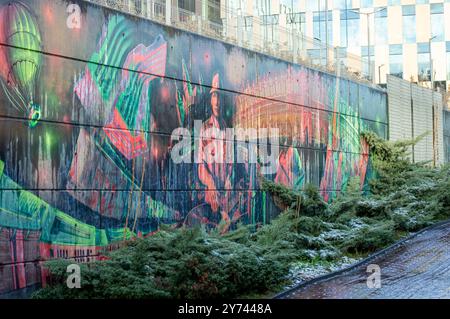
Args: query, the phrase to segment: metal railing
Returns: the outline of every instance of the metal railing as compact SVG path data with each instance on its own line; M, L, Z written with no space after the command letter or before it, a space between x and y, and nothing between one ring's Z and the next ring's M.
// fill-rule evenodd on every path
M341 48L330 46L317 39L313 39L306 36L298 30L286 28L279 25L268 25L262 17L251 16L251 25L246 24L245 19L250 17L249 15L245 16L241 13L227 11L224 5L219 8L222 18L222 23L213 22L191 11L182 9L174 5L167 6L166 0L83 0L145 18L210 37L238 46L276 57L289 62L298 63L329 73L336 73L339 65L340 75L361 82L372 83L374 63L369 67L368 62L363 60L360 56L346 52ZM207 7L209 11L212 4L208 2ZM170 6L170 12L166 11Z
M151 13L152 18L160 22L165 22L166 18L166 7L164 2L153 1L153 10Z

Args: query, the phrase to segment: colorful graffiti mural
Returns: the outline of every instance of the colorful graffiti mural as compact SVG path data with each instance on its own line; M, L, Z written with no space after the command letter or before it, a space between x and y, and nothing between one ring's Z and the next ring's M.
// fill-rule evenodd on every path
M47 0L0 0L0 293L46 281L41 262L51 258L73 258L80 261L92 258L106 249L113 249L129 238L153 235L161 223L192 226L200 224L226 232L238 223L267 223L279 213L270 196L261 190L259 183L263 162L212 163L207 159L219 154L249 157L249 146L260 147L258 136L244 136L230 148L218 142L219 137L205 134L210 129L236 128L245 132L251 129L278 128L281 145L275 172L264 177L300 190L309 182L317 185L326 200L330 200L344 187L351 176L359 176L363 186L370 170L367 145L360 139L360 131L370 129L385 137L387 129L386 100L385 92L298 65L291 64L213 40L105 9L83 1ZM181 152L192 161L176 163L170 155L176 144L170 136L176 128L184 128L196 137ZM81 29L67 26L67 6L74 3L81 7Z

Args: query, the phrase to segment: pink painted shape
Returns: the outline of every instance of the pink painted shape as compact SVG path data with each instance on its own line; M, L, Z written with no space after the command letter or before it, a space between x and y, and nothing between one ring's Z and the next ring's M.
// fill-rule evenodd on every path
M15 260L14 247L13 242L11 238L11 232L10 230L9 241L10 255L12 264L11 269L12 270L13 286L14 289L18 289L18 287L16 279L16 269L14 265L15 264Z
M147 143L142 135L134 136L130 133L130 131L122 117L119 111L115 109L112 123L105 126L103 130L115 147L129 160L130 160L139 156L146 152L148 149Z
M0 75L6 82L8 75L8 70L9 70L6 51L7 47L2 45L1 47L0 45ZM6 43L5 27L3 26L7 23L4 22L7 21L6 16L6 11L9 7L6 5L1 8L0 9L0 43Z
M79 80L75 86L74 91L78 97L81 103L85 109L94 109L101 105L102 101L99 90L95 82L92 77L90 70L86 67L83 77Z
M16 258L18 278L19 289L27 287L26 286L26 277L24 253L24 239L23 230L17 230L16 235Z
M147 48L142 44L140 44L129 53L124 64L124 70L122 74L122 79L125 83L129 81L130 73L128 70L132 70L140 72L139 77L140 79L144 80L144 84L147 84L153 80L158 76L165 76L166 71L167 49L167 42L164 42L157 47L158 43L155 42Z

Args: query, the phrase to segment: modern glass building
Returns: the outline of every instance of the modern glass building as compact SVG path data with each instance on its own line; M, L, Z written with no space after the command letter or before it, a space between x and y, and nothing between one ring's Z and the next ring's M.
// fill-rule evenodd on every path
M348 54L356 54L372 65L370 73L375 83L386 84L386 74L392 74L428 87L431 87L431 75L434 74L434 85L445 90L450 90L450 0L270 0L251 0L246 2L245 7L254 9L250 13L261 15L280 15L278 22L289 28L293 27L307 37L331 46L339 48L343 55ZM240 0L227 0L228 5L232 7L241 5ZM316 52L309 50L312 58ZM288 17L299 17L290 21ZM367 64L365 72L369 72ZM434 65L432 72L430 67Z
M125 7L137 8L151 18L161 17L163 22L181 27L191 26L194 31L201 33L212 30L206 34L246 47L297 62L299 57L310 60L314 64L324 66L333 64L338 58L345 66L366 76L372 81L379 84L385 84L387 73L430 88L433 79L434 86L440 88L443 92L450 91L450 0L114 0L123 3ZM110 3L106 0L90 0L97 2ZM187 22L180 26L180 22Z

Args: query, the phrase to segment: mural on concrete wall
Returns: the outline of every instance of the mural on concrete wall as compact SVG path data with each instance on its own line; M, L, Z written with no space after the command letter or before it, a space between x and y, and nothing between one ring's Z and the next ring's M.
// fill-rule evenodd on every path
M344 187L351 176L359 176L363 187L370 172L367 146L360 138L360 131L370 129L386 135L386 95L368 87L300 66L291 64L215 41L108 10L82 2L74 2L81 8L79 25L67 24L69 1L12 1L0 0L0 293L40 283L45 278L40 261L52 258L73 258L84 262L104 249L112 249L125 239L152 235L161 223L191 226L201 224L225 232L240 223L267 223L279 213L270 196L260 189L261 170L265 163L254 161L212 163L207 159L219 152L223 156L250 157L252 146L261 147L259 136L242 136L244 143L219 144L218 137L206 134L211 128L219 131L234 127L248 133L250 129L277 128L281 146L275 161L276 169L263 177L300 190L308 183L317 184L325 200L330 200ZM193 138L179 150L186 161L179 163L171 155L178 145L171 135L178 128L184 128Z

